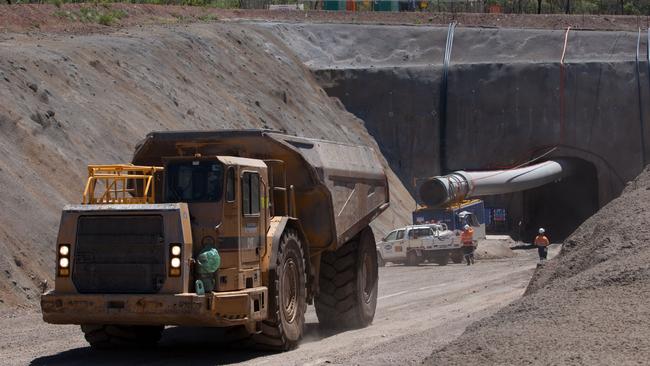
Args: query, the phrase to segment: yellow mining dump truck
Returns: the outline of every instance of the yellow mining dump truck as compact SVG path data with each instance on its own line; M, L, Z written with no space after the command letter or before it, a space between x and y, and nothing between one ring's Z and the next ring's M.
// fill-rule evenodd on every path
M368 224L389 206L387 179L375 152L367 147L297 137L264 130L230 130L191 132L151 132L137 147L131 165L91 166L82 204L66 206L63 211L56 246L57 260L55 288L42 296L41 304L44 321L56 324L79 324L90 344L97 347L132 344L143 345L157 343L165 325L220 327L237 327L245 331L244 341L266 349L285 350L295 347L302 337L306 305L314 303L321 326L333 328L365 327L373 320L377 298L377 260L374 236Z

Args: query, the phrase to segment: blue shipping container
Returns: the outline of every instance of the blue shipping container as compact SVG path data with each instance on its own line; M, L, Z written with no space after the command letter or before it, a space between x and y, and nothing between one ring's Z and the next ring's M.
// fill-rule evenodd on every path
M458 231L462 229L466 223L475 226L475 238L485 238L486 215L483 200L470 200L461 203L439 208L432 208L426 207L420 208L413 212L413 225L433 223L445 223L449 230ZM469 220L473 222L468 222L461 213L465 213L468 212L476 219Z

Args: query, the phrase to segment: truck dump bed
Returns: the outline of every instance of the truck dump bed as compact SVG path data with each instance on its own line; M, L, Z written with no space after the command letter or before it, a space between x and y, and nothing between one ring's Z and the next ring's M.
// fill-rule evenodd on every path
M152 166L164 164L161 157L200 154L204 156L234 156L265 160L273 167L275 186L293 186L296 212L291 214L299 219L312 248L334 249L348 241L388 207L389 195L387 179L381 163L374 150L368 147L293 136L266 130L222 130L218 131L152 132L137 146L133 158L133 164Z

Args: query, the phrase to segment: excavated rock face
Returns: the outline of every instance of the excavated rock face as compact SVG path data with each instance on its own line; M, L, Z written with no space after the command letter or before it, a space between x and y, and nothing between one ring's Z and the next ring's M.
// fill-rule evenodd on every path
M650 129L641 127L648 119L648 70L644 61L648 36L640 34L640 65L636 64L637 32L569 31L562 65L565 37L565 30L554 30L456 27L445 89L442 80L447 27L265 23L259 26L272 29L317 76L319 81L330 95L339 98L348 110L364 121L368 130L377 140L391 166L412 193L417 193L417 183L428 177L455 170L479 170L514 167L535 158L570 157L582 160L584 167L575 177L528 192L486 198L486 207L507 208L510 230L523 235L522 240L530 241L539 226L547 227L557 241L566 238L580 223L620 193L625 182L635 177L650 158L649 148L642 157L643 145L650 141ZM556 220L556 212L568 212L562 220ZM577 211L575 202L584 202Z
M440 174L442 168L474 170L499 167L519 162L556 145L593 154L591 158L580 156L577 151L561 152L597 164L594 160L604 160L618 177L602 179L608 183L604 195L617 196L625 181L635 178L642 168L640 121L645 110L639 110L639 87L643 104L648 92L648 76L643 51L639 55L641 62L638 72L636 66L637 32L569 31L565 48L565 30L553 30L457 27L454 34L446 89L441 88L447 31L446 27L264 23L257 26L272 30L314 72L330 95L340 98L346 108L363 120L388 157L391 164L405 181ZM443 119L440 93L446 94L447 116ZM639 45L641 52L647 47L647 37L642 33ZM440 145L445 142L446 156L440 156ZM559 70L564 50L563 70Z
M42 281L51 280L54 272L54 250L60 210L64 204L80 202L88 164L129 162L136 142L152 130L176 130L238 128L269 128L303 136L369 145L380 151L361 121L348 113L319 87L308 70L269 33L238 24L204 24L172 27L147 26L145 30L124 30L114 34L79 36L56 35L7 37L0 45L0 199L3 208L0 214L0 309L9 305L36 304ZM389 171L392 207L373 224L377 236L408 221L414 202L395 175Z
M537 269L524 297L490 317L471 325L462 336L444 349L434 352L425 363L432 365L456 365L479 364L493 365L516 364L547 364L602 365L645 364L650 357L650 314L646 305L650 290L650 206L650 167L647 167L637 178L629 183L620 197L611 202L582 224L564 243L563 249L557 257Z

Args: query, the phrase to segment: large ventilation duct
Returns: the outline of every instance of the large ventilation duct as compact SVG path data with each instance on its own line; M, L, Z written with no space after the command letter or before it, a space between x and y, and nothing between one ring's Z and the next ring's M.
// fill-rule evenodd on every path
M467 198L482 196L504 194L532 189L557 180L570 174L572 167L571 159L556 159L537 164L515 169L474 172L458 171L448 175L430 178L421 185L419 192L421 200L428 206L433 207L441 206L449 202L460 201Z

